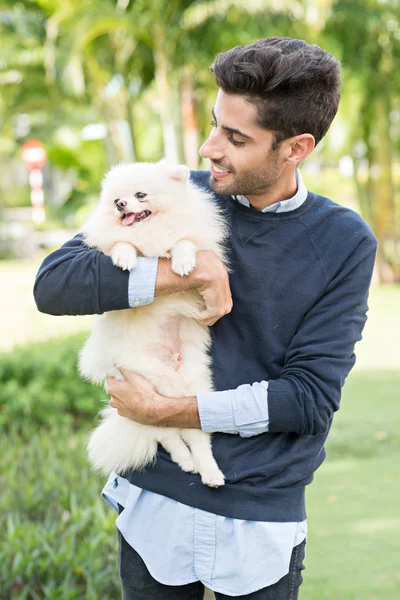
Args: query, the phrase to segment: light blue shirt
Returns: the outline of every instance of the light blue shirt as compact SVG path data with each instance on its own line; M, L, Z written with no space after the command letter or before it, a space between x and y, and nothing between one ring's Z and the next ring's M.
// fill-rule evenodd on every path
M103 498L118 512L117 502L125 508L116 521L117 526L128 543L140 554L153 578L166 585L182 585L199 580L210 589L231 596L245 595L274 584L287 574L293 548L304 540L307 534L307 521L283 523L252 521L228 518L185 505L174 500L134 486L125 479L112 472L102 492ZM263 381L240 386L236 389L197 395L198 406L202 430L208 432L223 432L248 437L268 431L268 381ZM129 301L131 306L145 305L153 301L158 259L139 258L137 267L131 271L129 281ZM292 198L267 207L261 212L286 212L299 207L306 200L307 192L298 170L296 174L298 189ZM243 196L238 196L237 201L250 207L249 201Z

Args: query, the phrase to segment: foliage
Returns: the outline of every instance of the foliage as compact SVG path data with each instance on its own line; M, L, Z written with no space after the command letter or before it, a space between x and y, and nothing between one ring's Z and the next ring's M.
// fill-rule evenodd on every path
M337 118L329 134L308 162L320 165L328 160L333 164L344 155L351 155L354 177L352 183L363 217L369 222L379 241L377 272L381 283L400 280L400 201L395 169L400 151L400 57L399 0L283 0L279 3L268 0L155 0L149 3L144 0L70 0L61 3L54 0L21 0L17 2L2 1L0 12L0 32L2 47L0 66L0 158L7 163L18 160L21 144L29 137L39 137L49 150L51 168L64 161L63 153L73 152L76 159L69 164L76 176L75 188L63 198L64 208L54 203L51 215L72 226L71 215L78 205L89 203L98 190L99 172L122 160L156 160L162 156L186 162L192 168L198 168L198 147L209 131L210 112L215 94L215 82L208 68L219 51L264 37L278 35L302 38L319 45L341 58L343 67L343 97ZM100 124L104 128L106 139L97 140L97 152L81 141L72 149L60 137L60 130L69 130L78 138L86 124ZM0 178L0 193L6 198L12 198L14 186ZM17 122L28 114L31 130L21 133Z
M82 380L77 371L76 363L78 352L83 343L83 337L79 335L68 338L33 344L16 349L9 353L0 354L0 426L5 427L18 426L23 433L26 424L54 426L61 423L72 423L87 418L93 418L102 406L98 401L106 398L106 394L102 388L90 384Z
M400 235L399 202L393 172L394 158L400 137L394 126L400 114L400 78L399 74L400 58L400 28L399 24L400 4L399 0L388 2L377 0L335 0L332 5L331 14L325 25L325 35L332 40L337 50L338 56L342 58L346 84L353 82L352 89L347 88L352 97L352 112L355 118L349 118L349 136L352 142L352 152L355 168L355 179L362 213L373 229L379 241L377 267L382 282L388 279L387 272L390 265L392 279L397 277L396 271L400 264L400 249L398 242ZM358 108L354 115L354 105Z
M12 427L8 434L1 436L0 449L2 457L2 467L0 479L2 489L0 519L2 534L0 544L0 600L37 600L45 598L49 600L70 600L74 598L89 600L113 600L119 596L117 566L117 539L113 512L100 497L101 483L90 470L86 462L85 449L87 431L74 432L67 424L52 423L39 428L30 422L24 428L23 437Z

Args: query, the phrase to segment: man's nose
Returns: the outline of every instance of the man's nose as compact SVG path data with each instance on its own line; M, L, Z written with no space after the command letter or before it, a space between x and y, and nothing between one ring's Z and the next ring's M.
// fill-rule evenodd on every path
M119 200L115 202L116 206L119 211L121 211L126 207L127 203L127 202L123 200Z
M224 156L223 150L221 145L218 140L214 132L213 132L199 149L199 153L202 158L206 158L210 159L221 160Z

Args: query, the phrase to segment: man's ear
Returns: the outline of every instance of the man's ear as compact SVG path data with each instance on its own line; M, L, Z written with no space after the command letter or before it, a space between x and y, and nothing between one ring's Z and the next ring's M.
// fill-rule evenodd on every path
M286 147L285 150L285 155L286 161L296 166L306 158L311 153L315 146L315 137L311 134L306 133L287 139L284 143Z

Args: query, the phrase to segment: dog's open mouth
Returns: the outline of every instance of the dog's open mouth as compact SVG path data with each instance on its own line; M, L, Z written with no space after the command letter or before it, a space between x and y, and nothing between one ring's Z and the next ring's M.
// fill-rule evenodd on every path
M145 210L139 213L132 213L134 212L123 214L122 217L122 225L127 226L128 226L134 223L134 222L138 222L143 220L149 217L152 213L148 210Z

